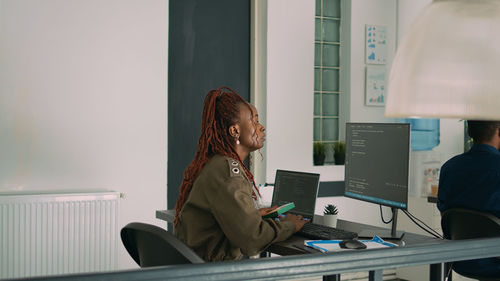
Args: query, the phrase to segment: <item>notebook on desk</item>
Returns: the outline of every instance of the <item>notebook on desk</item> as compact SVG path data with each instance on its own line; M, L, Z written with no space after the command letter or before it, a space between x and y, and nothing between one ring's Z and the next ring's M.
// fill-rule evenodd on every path
M275 179L275 183L272 200L272 206L280 206L293 201L296 207L289 212L291 213L303 216L305 219L309 219L310 223L305 224L304 226L297 234L310 239L320 240L343 239L351 239L357 237L356 233L328 227L322 225L314 222L314 215L319 185L320 174L281 170L277 170Z

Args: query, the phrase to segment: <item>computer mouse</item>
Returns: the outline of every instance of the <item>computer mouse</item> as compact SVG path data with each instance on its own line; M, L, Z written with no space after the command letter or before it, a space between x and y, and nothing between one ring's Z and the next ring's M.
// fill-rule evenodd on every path
M363 243L358 240L350 239L346 240L342 240L339 244L340 247L344 249L364 249L368 247Z

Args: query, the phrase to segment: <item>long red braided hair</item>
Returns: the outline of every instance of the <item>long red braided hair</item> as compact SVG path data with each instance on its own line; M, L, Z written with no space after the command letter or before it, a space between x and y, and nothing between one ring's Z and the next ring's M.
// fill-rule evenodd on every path
M184 173L183 179L179 189L180 193L177 200L175 207L176 212L174 222L174 227L178 222L178 217L181 210L189 195L195 180L196 180L204 166L214 154L218 154L230 157L237 160L240 164L248 178L255 187L254 179L252 174L244 164L236 152L234 145L234 140L229 133L229 127L239 122L239 105L244 104L251 107L244 99L231 89L226 87L222 87L218 89L210 91L205 98L202 116L201 133L197 147L197 151L193 160L187 167ZM252 191L254 198L261 195ZM259 193L258 188L254 189Z

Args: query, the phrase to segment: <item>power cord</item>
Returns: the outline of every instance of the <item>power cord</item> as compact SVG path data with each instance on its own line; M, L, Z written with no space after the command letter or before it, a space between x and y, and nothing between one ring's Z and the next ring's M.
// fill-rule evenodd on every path
M406 210L402 210L410 219L413 223L414 223L419 227L431 235L437 238L444 239L444 237L421 220L419 219L408 211ZM394 213L392 213L392 217L389 221L385 221L385 220L383 216L382 205L379 205L381 218L383 223L388 224L392 222L394 218ZM425 227L424 228L421 224L425 225Z
M437 238L444 239L444 237L439 233L426 224L408 211L406 210L402 210L410 219L414 223L423 230L430 234L431 235ZM418 221L424 225L425 225L426 228L425 228L417 222Z
M383 216L382 205L379 205L380 209L380 213L381 217L383 223L388 224L392 222L394 218L394 213L392 213L392 218L388 221L387 222L385 221Z

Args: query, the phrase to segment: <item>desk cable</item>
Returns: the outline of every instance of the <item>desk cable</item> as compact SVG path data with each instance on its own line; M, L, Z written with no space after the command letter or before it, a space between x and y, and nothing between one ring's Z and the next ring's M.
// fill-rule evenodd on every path
M402 210L410 219L413 223L414 223L419 227L428 233L437 238L444 239L442 235L433 229L415 216L408 211L406 210ZM393 212L392 217L389 221L385 221L383 215L382 209L382 205L379 205L381 218L383 223L388 224L392 222L394 218L394 214ZM425 227L421 225L421 224L425 225Z
M381 217L383 223L388 224L392 222L394 217L394 213L392 216L390 220L389 221L385 221L383 215L382 209L382 205L379 205L380 209L380 213Z
M444 237L438 232L433 229L415 216L408 211L406 210L402 210L415 224L428 233L435 237L440 239L444 239ZM417 220L424 225L425 225L425 228L421 225L414 220Z

